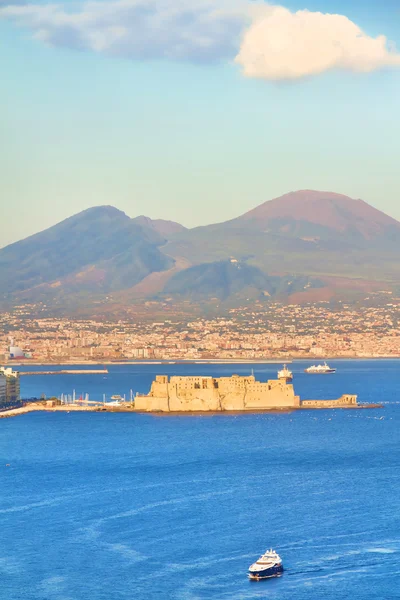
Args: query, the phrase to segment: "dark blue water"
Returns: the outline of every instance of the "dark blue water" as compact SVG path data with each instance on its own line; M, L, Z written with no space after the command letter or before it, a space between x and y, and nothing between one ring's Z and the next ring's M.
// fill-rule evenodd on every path
M336 397L343 392L358 393L362 402L384 402L384 409L371 410L304 411L287 414L228 415L177 417L109 413L37 413L0 421L0 600L244 599L314 600L331 599L388 600L400 598L400 361L337 361L338 372L331 376L303 375L304 364L293 364L296 391L304 398ZM155 373L212 374L248 373L252 366L204 365L111 366L108 376L42 376L22 378L23 395L57 394L76 389L93 397L147 390ZM250 583L246 577L247 566L271 545L282 555L286 571L280 579ZM276 366L254 365L255 376L264 377L275 375Z

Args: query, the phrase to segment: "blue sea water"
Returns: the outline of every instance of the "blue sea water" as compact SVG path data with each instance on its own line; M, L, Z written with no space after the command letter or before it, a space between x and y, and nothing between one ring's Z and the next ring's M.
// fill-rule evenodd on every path
M339 371L330 377L303 374L304 363L293 363L295 391L305 398L334 398L343 393L357 393L361 402L383 402L383 409L304 411L280 414L180 416L157 416L127 413L35 413L0 421L0 600L144 600L159 599L194 600L212 599L333 600L390 600L400 598L400 361L332 361ZM27 376L21 379L24 396L67 393L89 393L92 398L147 390L155 373L224 375L254 371L258 378L275 377L277 365L113 365L108 375ZM247 566L271 545L281 554L286 571L281 578L259 582L247 581Z

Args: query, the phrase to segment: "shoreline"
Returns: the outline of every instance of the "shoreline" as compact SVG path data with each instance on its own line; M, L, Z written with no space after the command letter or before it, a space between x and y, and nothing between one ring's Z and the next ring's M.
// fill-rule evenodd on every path
M256 359L252 358L246 359L179 359L139 360L115 361L106 360L102 361L67 361L34 361L30 360L22 361L6 361L2 364L9 367L30 366L86 366L96 366L107 365L109 366L154 365L215 364L284 364L282 363L291 364L304 361L316 363L324 361L340 361L387 360L400 360L400 353L399 355L381 356L353 356L351 357L328 355L324 357L290 357L272 358L268 359L264 358Z
M33 412L65 412L63 413L78 412L125 413L147 414L154 416L203 416L226 415L265 414L290 414L294 412L308 410L312 411L327 410L355 410L384 408L384 404L368 404L336 406L317 406L313 407L307 406L295 408L288 407L280 409L276 408L255 409L239 411L235 410L207 411L153 411L137 410L133 407L125 406L120 407L88 406L65 405L61 406L47 406L39 404L34 404L7 410L0 412L0 419L15 417Z
M133 410L133 412L141 414L146 414L154 416L205 416L228 415L265 414L291 414L299 411L342 410L373 409L384 408L384 404L362 404L364 405L332 406L326 406L310 407L308 406L295 408L289 407L280 409L278 408L271 408L243 410L242 411L236 410L203 411L155 411Z

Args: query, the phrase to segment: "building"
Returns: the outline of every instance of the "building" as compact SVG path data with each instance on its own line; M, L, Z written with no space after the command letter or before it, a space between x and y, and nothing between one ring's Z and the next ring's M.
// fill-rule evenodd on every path
M300 407L300 398L295 395L293 386L279 380L271 380L264 382L257 381L253 375L243 377L236 375L218 378L208 377L186 377L172 376L169 381L167 376L158 375L152 384L150 392L147 396L135 396L135 408L139 410L169 412L182 411L186 412L197 411L247 411L275 409L291 409Z
M0 406L5 405L7 402L7 396L6 392L7 380L5 375L1 372L0 373Z
M9 349L9 358L12 360L23 359L25 358L25 354L23 350L17 346L11 345Z
M257 381L253 375L243 377L236 375L229 377L214 378L209 376L173 376L157 375L152 384L148 395L136 395L135 400L135 409L140 411L159 412L201 412L236 411L241 412L254 411L335 408L358 408L357 396L346 394L335 400L315 400L301 401L299 396L295 395L293 385L283 380L276 379L263 382Z
M19 372L13 370L9 368L0 367L0 404L17 404L20 400L20 377Z

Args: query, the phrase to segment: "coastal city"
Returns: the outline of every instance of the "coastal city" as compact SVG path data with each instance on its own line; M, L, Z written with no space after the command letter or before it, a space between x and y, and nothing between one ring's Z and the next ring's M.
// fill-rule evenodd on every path
M141 319L132 318L116 321L93 319L76 319L46 316L42 317L28 305L16 307L12 312L2 313L0 317L0 359L3 364L15 362L72 363L90 362L94 363L126 361L163 360L276 360L296 358L353 357L400 357L400 300L388 297L385 303L355 306L339 303L334 306L323 302L301 306L272 303L268 305L236 308L229 309L224 316L202 317L169 316L166 320Z
M398 158L400 153L400 0L282 0L0 0L0 26L6 49L2 65L2 130L0 250L0 457L1 489L0 600L400 600L400 182Z

